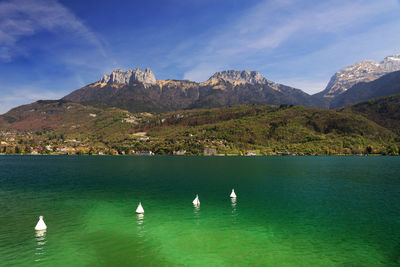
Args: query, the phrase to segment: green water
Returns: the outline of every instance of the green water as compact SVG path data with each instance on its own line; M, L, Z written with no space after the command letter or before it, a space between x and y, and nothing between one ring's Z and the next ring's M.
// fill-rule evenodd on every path
M400 266L400 157L118 157L0 156L0 266L9 266L233 266ZM33 230L39 215L43 215L48 228L42 237ZM134 213L140 200L145 210L143 219ZM201 202L200 209L194 208L191 202L197 193ZM228 197L233 187L238 195L236 204Z

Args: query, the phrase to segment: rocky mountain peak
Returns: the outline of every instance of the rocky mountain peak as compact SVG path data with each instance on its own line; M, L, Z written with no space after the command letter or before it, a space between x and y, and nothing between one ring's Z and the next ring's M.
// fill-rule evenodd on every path
M344 92L351 87L356 84L360 82L370 82L375 80L390 72L400 70L400 55L392 55L386 57L383 61L379 62L380 63L370 60L363 60L354 64L341 69L333 75L324 91L320 93L323 97L332 98Z
M384 58L384 59L380 64L383 70L387 72L392 72L400 70L400 55L392 55Z
M146 68L144 72L139 68L134 69L136 70L131 70L125 71L125 72L120 69L113 70L111 74L109 75L104 75L102 79L98 82L103 83L112 84L116 83L121 84L132 84L136 82L140 82L147 86L148 85L154 85L156 84L156 80L155 76L152 71L148 68Z
M251 71L245 70L241 71L231 70L225 70L227 71L216 72L212 77L211 75L210 79L222 79L229 82L249 83L254 84L263 84L267 83L268 80L261 75L258 71Z

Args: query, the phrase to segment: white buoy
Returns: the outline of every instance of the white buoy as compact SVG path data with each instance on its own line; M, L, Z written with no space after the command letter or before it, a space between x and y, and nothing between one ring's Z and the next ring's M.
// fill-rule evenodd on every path
M39 220L36 226L35 225L35 230L38 231L42 231L47 229L47 227L43 219L43 216L39 216Z
M196 206L200 205L200 202L197 194L196 197L193 201L193 203L192 201L193 205L197 205Z
M235 193L233 188L232 191L230 195L230 198L237 198L236 194Z
M141 202L140 202L136 210L136 213L139 214L143 214L144 212L144 210L141 204Z

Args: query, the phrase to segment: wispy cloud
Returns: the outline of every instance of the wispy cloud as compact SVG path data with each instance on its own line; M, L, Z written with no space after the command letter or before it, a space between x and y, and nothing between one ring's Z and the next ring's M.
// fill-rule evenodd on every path
M399 2L394 0L366 1L368 0L342 1L310 1L303 6L297 1L292 0L278 1L267 0L257 5L220 30L221 34L208 36L206 41L200 40L202 48L190 62L198 62L184 74L187 79L204 80L209 77L215 69L210 69L209 74L203 66L222 66L227 67L241 65L240 62L246 63L247 68L252 68L252 64L259 66L262 60L266 61L270 55L277 57L275 53L287 45L294 46L305 46L306 42L311 42L318 37L326 36L316 49L325 49L339 39L358 34L368 31L369 23L381 18L383 24L387 16L394 16L399 10ZM299 49L298 53L306 53ZM182 64L187 64L184 58Z
M27 0L7 0L0 3L0 60L5 61L10 61L16 56L21 54L22 52L18 46L18 42L25 37L34 35L43 31L47 32L56 33L62 32L66 34L74 35L84 39L91 44L105 57L106 55L102 44L92 31L68 9L55 0L39 0L35 1Z
M105 50L104 40L98 37L85 23L66 7L56 0L6 0L0 2L0 64L9 65L18 70L19 74L12 70L8 77L3 71L0 75L0 114L18 105L25 104L41 99L56 99L100 77L103 71L113 65ZM18 57L26 58L26 63L12 65ZM30 37L40 36L33 44Z

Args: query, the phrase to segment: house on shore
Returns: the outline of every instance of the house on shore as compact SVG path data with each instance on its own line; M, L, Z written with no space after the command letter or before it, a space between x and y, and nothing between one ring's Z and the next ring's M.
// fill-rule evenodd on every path
M137 150L136 155L143 156L150 156L155 154L151 151L138 151Z
M187 150L180 150L179 151L175 151L174 150L173 155L185 155L186 151Z
M203 154L206 156L216 155L217 153L217 152L215 148L204 148Z

